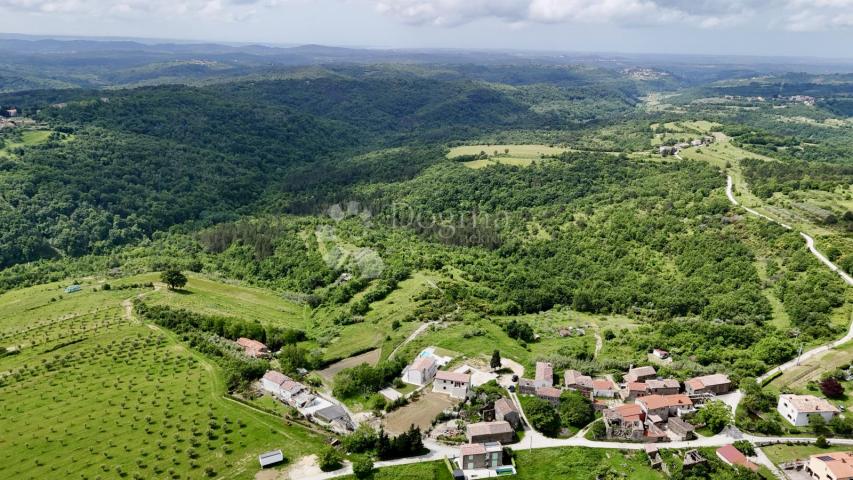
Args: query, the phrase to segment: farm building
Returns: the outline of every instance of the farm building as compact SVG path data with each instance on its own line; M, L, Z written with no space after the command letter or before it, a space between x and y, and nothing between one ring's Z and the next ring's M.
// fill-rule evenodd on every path
M650 379L655 379L657 374L655 368L651 366L643 366L641 367L631 368L625 376L624 379L626 383L637 382L644 382Z
M526 378L520 378L518 382L518 391L522 394L531 395L535 394L536 386L535 388L535 383L533 380Z
M834 452L822 453L810 456L806 469L813 479L818 480L853 480L853 452Z
M433 384L433 391L446 394L458 399L466 399L470 395L471 389L471 375L469 374L444 371L437 371Z
M680 389L680 383L674 379L666 379L660 380L655 379L649 380L645 383L649 394L662 395L671 395L679 393Z
M727 393L732 389L732 384L729 378L723 374L713 374L700 377L691 378L685 382L685 390L690 395L711 394L718 395Z
M496 421L494 422L480 422L467 425L466 429L466 433L469 443L487 443L492 442L511 443L514 438L514 431L511 425L505 421Z
M534 383L535 387L553 387L553 368L551 364L546 362L537 362L536 365Z
M560 405L560 396L562 392L560 389L553 387L537 387L535 391L535 395L540 398L549 402L556 407Z
M270 370L265 373L261 380L262 389L276 396L281 396L281 385L290 380L290 378L283 374L277 371Z
M632 401L638 398L649 394L648 387L646 383L638 382L628 382L625 387L620 393L621 398L625 401Z
M495 420L500 421L505 421L511 424L514 429L520 427L521 421L519 411L511 400L506 398L501 398L494 403L495 416Z
M284 461L284 456L281 450L276 450L261 454L258 458L261 467L264 468L278 464Z
M777 406L777 410L787 421L796 426L807 426L809 423L809 416L817 414L824 418L828 423L835 415L839 413L839 409L824 399L816 397L812 395L802 395L784 394L779 397Z
M270 349L263 343L249 338L241 337L235 342L238 346L242 347L246 355L253 358L261 358L270 356Z
M671 416L679 416L682 414L693 410L693 403L687 395L681 394L674 395L652 395L641 397L635 402L640 405L647 417L657 416L661 421L665 421Z
M695 427L678 417L670 417L667 421L667 428L670 433L670 437L677 441L692 440L695 436Z
M645 414L640 406L635 404L626 404L604 410L603 415L606 431L607 439L624 439L638 441L643 439L645 432Z
M419 355L413 363L404 369L402 378L404 382L411 384L420 386L428 384L435 377L438 367L436 360L431 356Z
M592 379L590 376L584 375L580 372L576 370L569 369L564 371L564 384L567 389L578 391L587 395L592 394L594 387Z
M81 291L81 286L77 284L73 285L71 285L65 288L65 293L68 294L77 292Z
M734 467L739 466L747 468L755 472L759 471L759 466L748 460L746 456L738 450L732 445L727 445L717 449L716 452L717 456L726 464Z

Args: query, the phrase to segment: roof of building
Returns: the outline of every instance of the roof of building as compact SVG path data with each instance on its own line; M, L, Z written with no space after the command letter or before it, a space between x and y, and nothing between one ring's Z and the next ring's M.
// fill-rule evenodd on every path
M553 368L551 364L546 362L536 362L536 368L535 377L536 381L545 381L553 383Z
M818 454L810 456L810 462L816 461L823 462L828 470L831 472L836 479L841 480L853 478L853 452L834 452L822 454Z
M731 384L731 382L727 375L718 373L717 374L713 374L690 379L685 382L695 389L700 389L704 387L708 387Z
M337 419L347 417L347 413L341 406L337 405L331 405L326 407L315 412L314 415L326 421L330 422Z
M564 384L568 387L580 386L581 387L592 388L592 377L585 375L578 371L569 369L571 370L565 370L564 375Z
M256 350L259 351L263 350L267 350L267 346L261 342L252 339L241 337L237 339L236 343L246 349Z
M624 422L639 421L643 420L644 413L640 406L636 404L624 404L605 410L604 415L609 418L618 417Z
M281 384L281 389L291 394L297 393L306 388L304 385L298 382L289 379Z
M732 465L740 465L754 471L758 471L758 466L747 459L745 455L738 450L732 445L726 445L716 450L717 455L724 461Z
M508 398L502 398L494 402L495 413L498 414L504 415L511 412L518 412L518 411L514 404Z
M628 382L626 387L629 391L642 392L643 392L647 391L648 387L646 383L638 382Z
M654 379L646 381L646 384L649 389L675 388L680 388L680 384L677 380L673 379L665 379L661 380Z
M518 382L520 387L521 386L533 387L535 382L531 379L525 378L520 378Z
M537 396L552 398L559 398L562 392L561 390L555 387L537 387L535 391Z
M418 370L425 370L431 368L436 364L436 360L432 356L426 355L428 356L420 356L411 364L411 369Z
M645 406L649 410L654 410L662 408L682 406L692 406L693 404L689 397L683 394L674 394L672 395L651 395L638 398L636 402Z
M802 395L785 394L780 395L780 399L786 399L798 412L803 413L830 412L838 413L840 410L826 400L812 395Z
M484 444L480 443L474 443L470 444L465 444L460 447L460 456L465 457L463 456L476 455L481 455L486 453L486 449Z
M592 379L593 388L596 390L617 390L617 386L609 379Z
M642 367L637 367L629 369L628 375L635 377L652 376L656 375L656 371L654 367L650 366L640 366Z
M286 382L291 380L290 378L283 374L277 371L270 370L264 374L263 379L274 383L280 385Z
M470 383L471 375L466 373L461 373L446 371L438 371L435 376L436 380L440 380L457 382L464 383Z
M670 417L667 422L668 428L672 429L674 427L685 432L690 432L695 431L695 427L691 424L678 417Z
M261 466L264 467L272 465L283 462L284 458L283 454L281 450L276 450L274 451L267 452L258 456L259 461Z
M513 428L507 421L495 421L493 422L480 422L467 425L466 432L468 436L475 436L508 433L513 433Z

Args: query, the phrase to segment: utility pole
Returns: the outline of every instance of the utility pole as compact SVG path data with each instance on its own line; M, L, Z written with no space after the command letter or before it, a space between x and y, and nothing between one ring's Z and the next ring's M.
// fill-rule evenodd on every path
M803 342L801 342L801 344L799 348L797 358L796 365L799 366L803 348Z

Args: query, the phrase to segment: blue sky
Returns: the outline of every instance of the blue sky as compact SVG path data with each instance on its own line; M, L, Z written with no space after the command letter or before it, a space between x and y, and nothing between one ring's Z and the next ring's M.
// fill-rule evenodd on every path
M853 58L853 0L384 0L0 0L0 14L5 32L47 35L127 36L258 43L339 45L406 48L476 48L569 51L740 54Z

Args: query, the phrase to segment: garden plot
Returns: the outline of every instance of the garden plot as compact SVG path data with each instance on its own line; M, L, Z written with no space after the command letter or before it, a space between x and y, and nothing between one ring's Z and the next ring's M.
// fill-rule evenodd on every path
M394 411L387 415L385 421L385 428L389 433L398 434L405 432L412 425L419 426L423 432L431 425L432 421L439 413L456 405L458 401L444 394L427 391L422 394L418 400Z

